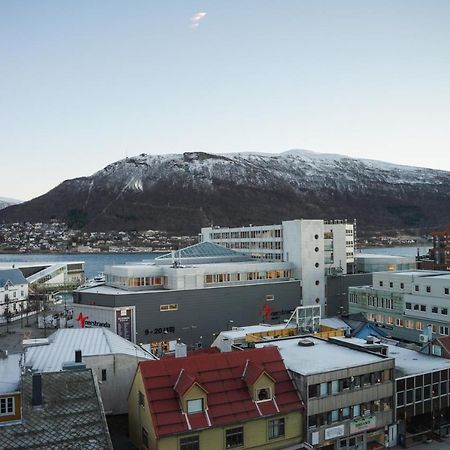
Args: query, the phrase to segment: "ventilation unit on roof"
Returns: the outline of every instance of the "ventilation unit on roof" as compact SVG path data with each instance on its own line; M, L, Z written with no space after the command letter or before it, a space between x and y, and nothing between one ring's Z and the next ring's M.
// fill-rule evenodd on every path
M313 341L309 339L299 339L298 344L298 346L306 347L313 346L315 345Z

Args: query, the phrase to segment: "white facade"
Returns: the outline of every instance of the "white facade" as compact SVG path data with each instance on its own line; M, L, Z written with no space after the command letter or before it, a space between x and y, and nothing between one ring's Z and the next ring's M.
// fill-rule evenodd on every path
M231 228L227 227L215 227L201 228L201 239L205 242L212 242L254 257L274 261L280 261L291 262L294 266L293 275L302 281L302 291L303 305L309 305L320 304L326 312L325 283L325 275L332 273L341 273L346 274L348 266L353 266L354 260L354 224L343 221L331 221L298 219L285 221L277 225L251 226Z
M18 269L12 269L10 270L0 270L0 322L5 318L5 312L8 311L11 318L12 317L18 315L28 307L28 284L26 280Z

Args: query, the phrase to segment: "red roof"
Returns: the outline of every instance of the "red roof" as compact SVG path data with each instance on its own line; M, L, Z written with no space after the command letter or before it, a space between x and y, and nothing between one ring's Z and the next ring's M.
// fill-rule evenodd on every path
M139 366L143 379L155 431L158 437L221 425L231 424L261 417L303 409L303 405L276 347L267 347L237 352L218 353L148 361L141 362ZM251 398L247 383L243 376L245 368L250 365L266 372L275 382L275 394L274 399L260 402L256 402ZM198 383L205 391L207 398L207 409L203 412L187 415L182 412L179 400L179 393L184 393L194 382Z

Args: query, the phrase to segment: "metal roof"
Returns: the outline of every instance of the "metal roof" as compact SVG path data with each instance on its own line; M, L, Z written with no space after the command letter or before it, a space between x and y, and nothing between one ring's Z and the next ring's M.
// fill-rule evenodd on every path
M154 259L155 263L167 261L172 262L171 260L184 262L184 260L210 259L214 260L239 261L252 259L249 256L239 252L214 243L206 241L169 253L159 256Z
M28 284L27 280L19 269L0 269L0 287L4 287L8 282L8 281L13 285Z
M81 328L79 329L60 329L53 334L48 339L49 343L46 345L30 346L28 348L25 340L24 345L26 349L25 362L26 366L32 366L33 370L44 371L42 372L58 371L62 369L62 364L70 361L74 361L75 350L82 350L82 356L93 356L119 354L129 355L141 359L154 359L154 357L135 344L104 328Z

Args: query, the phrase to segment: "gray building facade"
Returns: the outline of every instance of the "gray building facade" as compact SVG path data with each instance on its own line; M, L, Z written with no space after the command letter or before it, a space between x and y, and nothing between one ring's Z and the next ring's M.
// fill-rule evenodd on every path
M243 326L261 323L282 323L300 303L301 295L301 282L297 280L196 289L139 291L135 292L118 289L107 286L76 291L74 295L74 303L107 307L135 306L136 322L136 343L147 343L180 339L192 348L209 346L217 333L235 326Z

